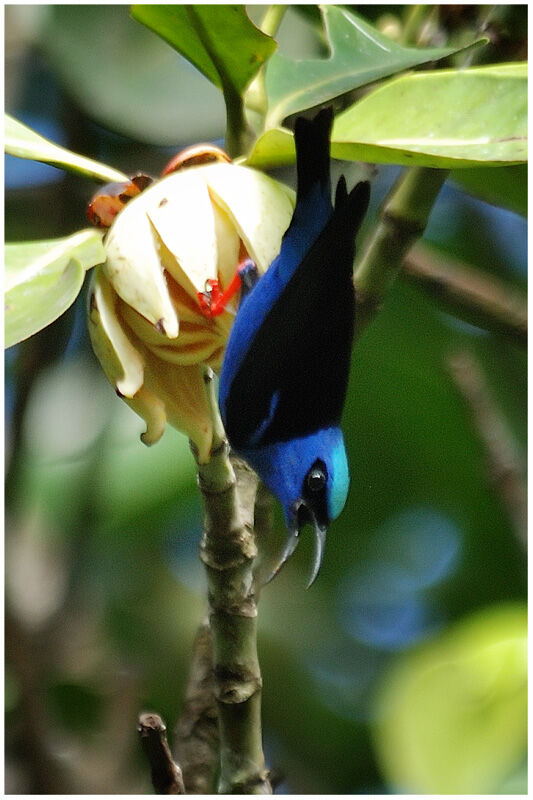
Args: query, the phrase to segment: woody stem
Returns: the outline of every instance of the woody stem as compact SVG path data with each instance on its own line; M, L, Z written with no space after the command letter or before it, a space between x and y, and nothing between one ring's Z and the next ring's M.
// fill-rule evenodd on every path
M204 532L201 545L201 558L205 566L208 583L209 619L213 640L214 662L214 688L217 705L220 742L220 774L218 788L219 794L272 794L266 770L262 746L261 717L261 677L257 651L257 612L252 569L256 549L253 532L253 514L257 482L255 474L242 462L230 459L227 445L215 398L212 373L206 373L206 387L215 425L215 431L211 458L208 464L198 464L198 480L204 502Z

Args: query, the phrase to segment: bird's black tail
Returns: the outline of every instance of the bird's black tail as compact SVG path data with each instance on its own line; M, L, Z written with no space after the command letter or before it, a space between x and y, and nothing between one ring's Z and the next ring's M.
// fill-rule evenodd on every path
M300 117L295 122L295 136L297 160L297 202L305 197L316 183L320 183L323 190L329 198L331 192L330 169L330 136L333 119L333 111L331 107L327 107L319 112L312 120Z
M350 232L350 236L354 239L357 233L365 215L369 204L370 194L370 185L368 181L359 182L348 194L344 174L338 181L335 195L334 216L342 218L344 224Z

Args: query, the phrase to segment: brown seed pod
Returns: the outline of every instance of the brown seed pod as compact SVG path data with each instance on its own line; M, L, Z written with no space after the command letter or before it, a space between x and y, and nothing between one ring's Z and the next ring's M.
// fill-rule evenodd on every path
M93 196L87 207L87 215L90 222L95 226L105 228L110 227L115 217L129 200L141 192L154 180L141 172L131 177L130 182L109 183L99 189Z
M215 145L207 143L202 143L185 148L177 153L168 163L162 172L162 177L185 168L216 162L226 162L230 163L231 159L225 151Z

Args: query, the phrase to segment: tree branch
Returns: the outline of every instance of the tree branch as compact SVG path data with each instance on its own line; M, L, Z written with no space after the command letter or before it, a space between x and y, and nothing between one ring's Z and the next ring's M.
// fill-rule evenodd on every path
M412 249L404 262L403 273L408 280L421 288L446 307L451 312L464 319L485 329L504 334L523 346L527 346L527 302L522 292L515 288L506 285L494 277L440 254L420 241Z
M199 627L193 647L193 656L184 709L177 723L174 751L181 766L187 794L209 794L213 792L214 775L218 760L219 744L217 713L214 691L212 638L208 620L206 618Z
M353 281L356 301L355 334L357 338L379 309L390 286L400 271L405 257L416 240L423 234L435 201L448 173L444 170L421 167L407 169L398 179L384 203L377 223L356 264Z
M156 714L144 713L139 716L138 728L141 744L151 766L151 776L154 789L157 794L185 794L181 769L173 761L166 737L166 726L160 717Z
M524 460L509 428L490 391L480 366L472 354L464 352L448 357L447 364L451 376L466 402L471 414L474 426L485 449L489 475L500 496L510 518L517 537L523 546L527 548L527 491Z
M268 794L272 792L264 760L261 729L261 678L257 650L257 611L254 592L252 565L257 552L253 535L253 511L257 480L255 474L242 462L234 460L235 471L228 455L228 447L220 420L213 384L213 376L210 370L206 375L206 387L215 427L212 455L209 462L198 466L198 480L204 502L204 532L201 545L201 556L208 578L209 616L214 648L214 684L217 703L220 740L220 773L218 794Z

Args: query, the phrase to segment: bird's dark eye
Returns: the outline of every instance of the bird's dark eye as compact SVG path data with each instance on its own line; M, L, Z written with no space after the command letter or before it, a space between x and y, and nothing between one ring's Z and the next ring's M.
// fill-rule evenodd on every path
M307 475L307 485L309 489L312 493L318 492L324 489L327 480L325 474L323 470L317 467L313 467Z

